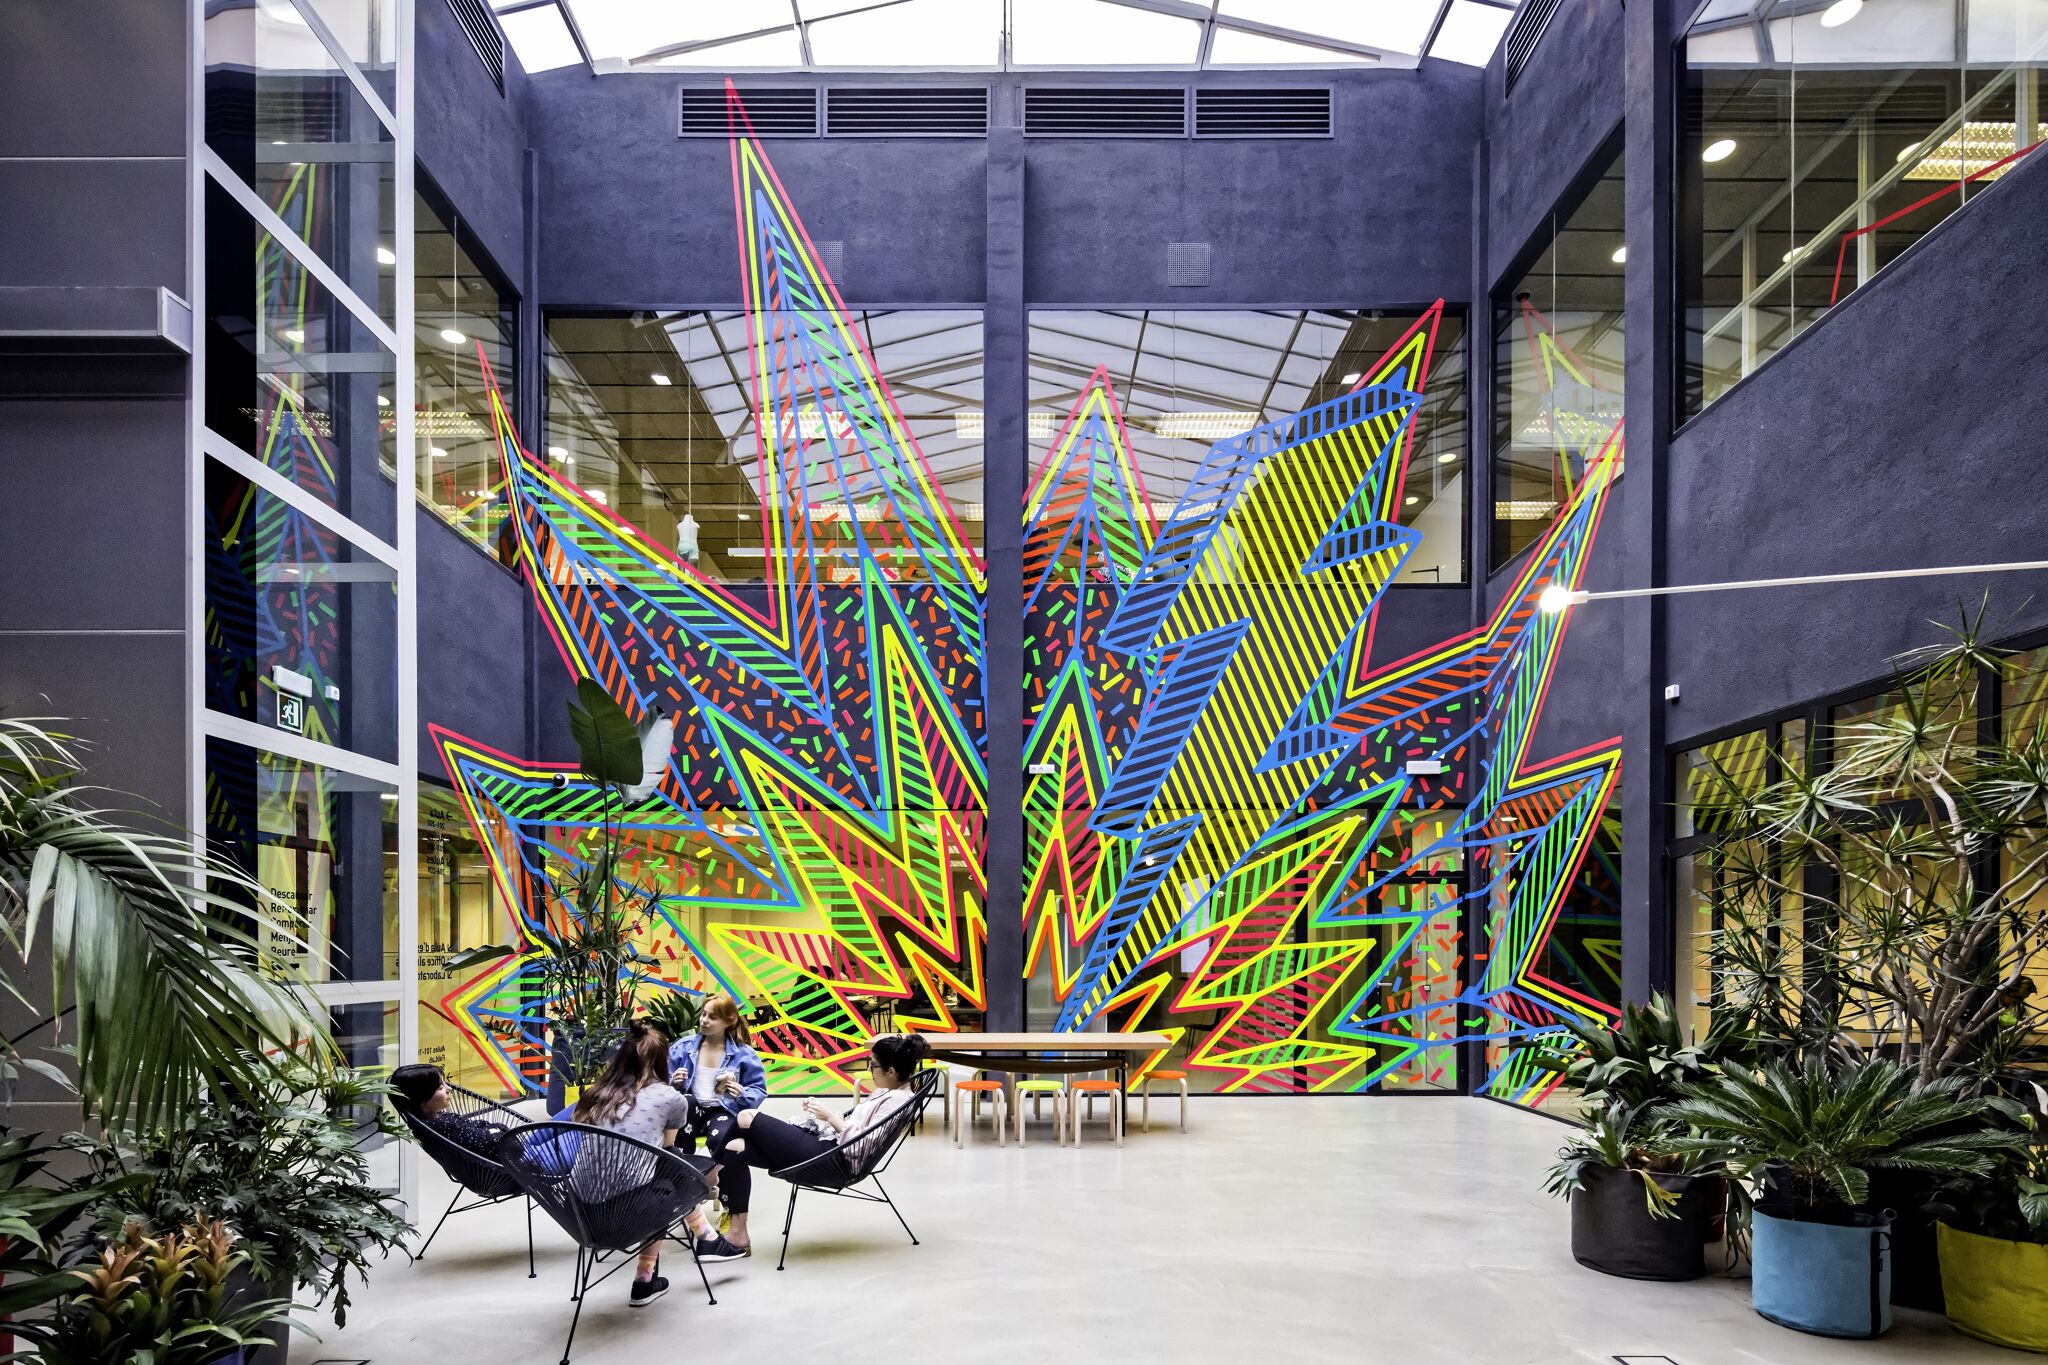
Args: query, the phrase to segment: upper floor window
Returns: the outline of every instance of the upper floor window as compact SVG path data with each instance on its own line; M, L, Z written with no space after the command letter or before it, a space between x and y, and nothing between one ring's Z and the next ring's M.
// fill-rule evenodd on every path
M1678 168L1680 285L1684 324L1682 417L1694 415L1956 210L1981 193L2048 134L2039 72L2048 59L2048 0L1709 0L1688 32Z
M1529 266L1510 277L1495 295L1493 319L1494 354L1492 567L1497 568L1543 535L1569 499L1588 461L1598 455L1621 418L1623 392L1625 247L1622 156L1617 145L1599 177L1581 197L1552 211Z

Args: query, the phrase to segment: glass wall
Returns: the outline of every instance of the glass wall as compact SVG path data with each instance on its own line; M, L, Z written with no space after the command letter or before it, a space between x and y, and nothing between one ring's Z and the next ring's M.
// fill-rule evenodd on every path
M2048 111L2042 110L2041 66L2048 61L2048 0L1874 0L1821 6L1790 0L1711 0L1688 33L1679 152L1679 247L1684 335L1681 416L1696 414L1952 213L1989 188L2018 158L2048 136Z
M1546 223L1531 264L1501 287L1493 303L1494 382L1491 568L1497 569L1543 536L1571 495L1588 462L1597 456L1622 417L1624 346L1624 219L1622 158L1617 146L1597 180L1578 202L1558 206Z
M460 999L464 986L478 975L478 969L449 968L450 959L471 949L520 943L517 910L500 888L486 850L477 838L453 793L445 787L424 784L420 789L419 922L420 1037L418 1061L439 1066L453 1083L489 1096L511 1095L521 1090L505 1072L541 1068L539 1049L529 1050L516 1041L517 1030L498 1017L468 1015ZM492 1065L492 1050L470 1046L466 1035L475 1031L508 1041L505 1069Z
M634 526L639 533L716 582L755 582L798 572L795 562L771 567L764 497L746 314L723 312L550 315L546 324L546 457L559 473ZM852 312L848 320L875 371L884 377L936 488L978 553L982 535L982 322L979 310ZM885 572L901 582L918 576L918 563L907 547L874 545L889 523L872 489L856 492L874 471L846 468L854 483L843 491L819 482L841 476L821 463L794 472L790 487L805 487L807 544L787 552L833 561L828 579L852 581L852 517L860 520ZM847 444L865 461L878 449L846 419L815 400L797 405L794 433L807 443Z
M1416 326L1419 314L1392 310L1256 312L1136 310L1033 311L1029 337L1029 441L1034 469L1042 463L1099 367L1111 385L1132 458L1156 518L1169 516L1214 443L1338 397ZM1398 584L1456 584L1465 581L1465 498L1468 452L1464 318L1448 311L1438 326L1413 431L1395 519L1423 534L1394 581Z
M505 516L504 478L490 409L484 363L493 373L508 414L517 428L516 305L511 291L483 261L481 249L454 209L424 187L415 200L416 423L423 454L416 468L420 501L465 535L509 560L510 546L499 542Z

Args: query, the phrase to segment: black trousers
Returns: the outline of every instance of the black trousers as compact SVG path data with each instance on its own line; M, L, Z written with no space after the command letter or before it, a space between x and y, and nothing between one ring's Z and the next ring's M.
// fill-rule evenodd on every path
M744 1153L727 1151L727 1143L744 1134L735 1117L720 1108L709 1119L703 1136L710 1155L709 1159L696 1158L708 1165L714 1162L720 1170L719 1185L720 1198L729 1212L741 1215L750 1211L752 1177ZM694 1133L678 1140L678 1148L694 1152L697 1139Z
M808 1131L764 1113L757 1113L750 1128L735 1131L745 1139L744 1157L748 1164L766 1170L781 1169L837 1149L837 1144Z

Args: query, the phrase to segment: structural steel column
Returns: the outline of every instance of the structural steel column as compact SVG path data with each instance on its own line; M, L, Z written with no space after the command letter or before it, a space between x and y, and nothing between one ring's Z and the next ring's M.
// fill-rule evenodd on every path
M984 551L987 570L984 671L987 775L987 1028L997 1031L1019 1030L1025 1024L1021 909L1023 882L1023 618L1022 521L1027 471L1027 317L1024 298L1025 169L1019 91L1012 81L994 89L987 155L987 247L984 328Z
M1675 408L1675 167L1676 60L1673 0L1647 0L1625 10L1625 217L1628 252L1625 271L1626 347L1625 396L1626 469L1617 488L1623 524L1622 582L1631 588L1664 582L1664 475ZM1622 788L1623 840L1621 923L1624 997L1635 1002L1670 984L1675 959L1663 854L1667 822L1665 606L1659 597L1624 600L1620 679L1625 705Z

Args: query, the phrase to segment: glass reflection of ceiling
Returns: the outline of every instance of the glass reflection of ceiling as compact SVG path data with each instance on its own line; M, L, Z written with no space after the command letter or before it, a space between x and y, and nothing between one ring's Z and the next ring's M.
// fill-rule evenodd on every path
M1687 31L1687 60L1692 66L1767 67L1892 67L1927 68L2040 61L2048 57L2048 0L1705 0Z
M530 73L584 62L599 70L644 69L713 71L1016 70L1085 68L1202 69L1411 66L1423 55L1481 67L1489 61L1513 12L1514 0L717 0L491 0L521 63Z

